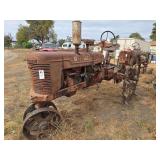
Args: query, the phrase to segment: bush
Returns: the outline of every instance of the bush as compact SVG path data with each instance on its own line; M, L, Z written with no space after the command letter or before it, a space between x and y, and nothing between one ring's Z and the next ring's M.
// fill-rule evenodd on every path
M32 48L32 46L33 48L32 43L28 42L23 42L22 44L22 48Z
M17 41L14 47L15 48L22 48L22 45L19 43Z
M13 47L16 48L32 48L33 47L32 43L25 41L23 42L17 42L15 46Z
M12 46L11 42L12 44L12 37L9 33L9 35L5 35L4 38L4 47L7 47L8 48Z

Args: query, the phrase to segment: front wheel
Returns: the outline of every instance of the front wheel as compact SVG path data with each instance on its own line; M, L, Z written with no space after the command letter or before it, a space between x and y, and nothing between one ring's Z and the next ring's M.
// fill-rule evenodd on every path
M58 128L61 121L61 116L57 110L57 109L53 103L52 102L48 102L42 107L41 105L41 108L36 108L34 104L29 107L24 114L23 133L28 139L47 139L51 136L55 134L56 134Z

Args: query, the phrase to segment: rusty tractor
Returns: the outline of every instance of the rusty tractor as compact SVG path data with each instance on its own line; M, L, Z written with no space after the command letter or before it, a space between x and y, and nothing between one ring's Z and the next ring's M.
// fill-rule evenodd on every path
M100 40L99 46L101 47L101 51L97 53L90 50L90 46L94 46L94 40L87 39L83 39L86 45L86 48L80 50L79 46L81 43L81 21L72 21L72 39L75 49L69 49L67 50L59 49L52 51L34 51L28 54L27 59L28 67L30 71L32 83L32 87L30 93L32 103L27 109L24 114L23 119L23 134L29 139L45 139L51 134L56 134L60 124L62 120L62 117L55 105L52 101L57 98L63 96L67 96L69 97L75 94L78 89L82 89L99 83L103 80L114 80L115 83L123 82L122 95L122 102L127 105L131 98L135 93L136 88L139 78L140 71L141 67L145 68L147 62L143 60L142 61L140 48L136 47L132 50L122 51L120 52L118 62L116 65L110 63L110 53L116 50L118 46L115 35L110 31L106 31L102 33ZM113 36L112 41L109 42L107 39L109 34ZM107 34L107 38L103 38L105 34Z

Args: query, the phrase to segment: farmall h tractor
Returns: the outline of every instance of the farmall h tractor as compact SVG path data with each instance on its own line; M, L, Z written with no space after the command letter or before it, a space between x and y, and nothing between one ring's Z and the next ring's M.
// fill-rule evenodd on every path
M75 49L70 49L66 50L58 49L50 52L44 51L36 51L32 52L27 55L27 61L31 76L32 87L30 93L32 103L27 109L24 114L23 119L24 120L23 127L23 134L29 139L46 139L49 134L57 133L56 132L62 119L62 118L55 105L52 101L57 98L63 96L69 97L75 94L78 89L82 89L99 83L103 80L109 80L113 79L115 83L123 82L122 101L124 104L128 104L129 100L135 93L136 88L139 77L141 65L142 65L141 58L141 53L140 49L135 47L133 50L125 51L120 52L118 62L118 64L116 65L110 63L109 53L116 49L117 45L115 35L110 31L106 31L101 34L100 41L101 51L97 53L90 51L89 47L94 45L94 40L86 39L82 41L86 43L86 49L80 49L79 46L81 43L81 21L72 21L72 39ZM107 39L109 34L113 35L112 41L108 43ZM108 35L106 39L103 39L104 35Z

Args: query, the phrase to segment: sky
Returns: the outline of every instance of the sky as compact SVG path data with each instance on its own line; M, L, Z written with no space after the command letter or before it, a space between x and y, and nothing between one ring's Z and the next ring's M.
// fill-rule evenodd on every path
M156 21L150 20L82 20L82 38L86 39L84 38L99 40L100 38L101 33L106 30L110 30L111 31L116 35L120 35L121 38L124 38L129 37L130 34L134 32L136 32L140 33L142 37L146 39L148 41L152 30L153 24ZM72 28L72 21L66 20L56 20L54 24L54 29L57 35L58 35L58 39L59 39L63 38L64 40L67 36L71 36ZM27 23L25 21L21 20L7 20L5 21L4 22L4 34L11 34L14 40L16 40L16 33L19 27L19 25L27 25Z

